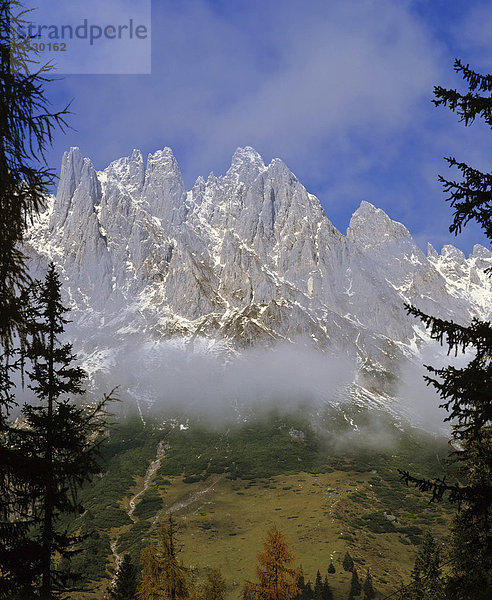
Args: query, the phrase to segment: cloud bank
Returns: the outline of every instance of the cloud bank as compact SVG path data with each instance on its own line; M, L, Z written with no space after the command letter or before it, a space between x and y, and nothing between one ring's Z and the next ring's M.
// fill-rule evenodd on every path
M198 417L207 417L226 421L239 415L245 416L251 411L257 414L275 408L284 411L289 411L322 406L340 399L343 388L355 378L355 366L348 359L322 353L303 345L278 345L270 349L254 349L227 358L213 353L195 352L164 341L135 347L121 353L109 370L111 382L119 384L121 399L131 403L136 400L145 413L149 407L152 413L179 411ZM107 386L104 381L98 378L97 387Z

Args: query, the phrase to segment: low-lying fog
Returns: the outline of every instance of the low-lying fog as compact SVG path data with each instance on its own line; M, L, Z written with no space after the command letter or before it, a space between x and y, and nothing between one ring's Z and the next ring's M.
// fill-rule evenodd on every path
M236 416L238 407L244 412L256 412L274 407L287 411L318 408L327 405L341 405L352 400L348 388L363 384L355 361L339 355L323 353L305 344L280 344L268 349L253 349L227 357L208 351L191 351L167 342L157 342L136 347L130 351L122 351L98 387L105 385L106 390L118 385L121 399L128 401L136 400L141 407L156 414L177 409L193 415L225 420ZM428 374L423 364L407 362L401 365L394 397L379 397L379 404L386 403L392 412L429 431L440 433L450 428L442 424L447 412L438 407L441 401L433 386L427 386L422 376ZM465 356L451 357L439 346L431 342L422 351L422 363L439 367L452 363L456 366L462 366L471 358Z

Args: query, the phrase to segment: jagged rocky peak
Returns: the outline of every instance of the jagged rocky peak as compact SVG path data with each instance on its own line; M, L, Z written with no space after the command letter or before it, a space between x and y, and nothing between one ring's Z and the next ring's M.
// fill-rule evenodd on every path
M269 165L252 181L242 195L237 214L235 229L241 239L245 241L268 264L271 260L277 267L281 265L288 270L296 264L299 272L301 256L305 268L307 255L316 260L315 238L325 225L331 226L317 198L309 194L296 177L280 159L273 159Z
M244 147L238 147L235 151L232 157L231 164L232 167L239 167L242 165L254 165L261 169L265 168L264 162L261 156L255 149L250 146L246 146Z
M487 259L491 259L492 257L492 252L481 244L475 244L472 251L471 257L478 258Z
M264 162L260 154L250 146L243 147L238 147L234 153L232 158L231 165L226 174L223 180L230 181L237 184L240 183L249 184L261 173L266 169Z
M147 159L147 172L150 173L155 170L162 172L177 173L181 174L177 161L171 148L165 146L164 148L148 154Z
M193 194L201 195L204 191L206 186L206 183L203 177L201 176L202 175L198 176L193 186L192 190Z
M101 189L97 174L90 159L83 157L78 147L72 147L69 152L65 152L62 159L61 172L58 188L50 221L50 231L62 227L68 222L68 226L75 227L75 221L80 227L80 219L85 223L85 217L93 211L95 205L99 203L101 198Z
M366 201L362 201L359 207L354 213L351 218L347 232L347 237L349 241L357 243L361 250L382 246L404 239L411 240L411 236L407 228L402 224L393 220L381 209L375 207L370 203Z
M197 211L201 205L204 199L207 188L206 182L202 176L198 176L192 188L187 194L187 210L193 212Z
M148 154L147 159L145 175L145 182L147 186L151 181L152 183L173 181L179 188L184 188L181 171L173 152L168 146L160 150Z
M281 178L286 177L293 181L297 181L297 178L295 176L285 163L279 158L273 158L269 164L266 169L270 175L274 177L276 176Z
M131 156L120 158L114 161L103 171L101 179L117 185L127 187L129 192L140 193L144 184L145 174L145 168L142 154L140 150L134 149Z
M190 192L186 192L178 163L169 147L148 155L147 161L137 149L131 155L112 162L104 171L96 173L89 159L85 159L76 147L63 156L60 183L49 228L46 217L34 226L29 240L35 260L53 258L66 275L67 288L75 307L73 322L95 331L94 353L107 344L109 353L118 354L133 334L143 341L162 336L203 337L231 348L277 339L293 341L303 334L320 347L330 347L361 358L361 364L375 364L394 373L393 362L401 354L394 342L407 353L416 351L422 332L416 333L417 324L404 313L403 303L409 301L430 313L464 323L474 315L490 318L491 281L482 270L492 264L492 252L478 245L464 264L462 254L449 246L440 255L430 246L427 257L419 250L406 228L366 201L353 214L346 238L330 223L321 205L279 158L266 165L254 148L237 148L228 171L222 176L199 177Z
M427 245L427 258L431 260L437 260L439 256L438 252L436 250L430 242L428 242Z
M57 195L71 198L80 180L84 159L78 147L72 147L68 152L64 152L62 159L61 166L60 180Z
M186 217L186 191L180 169L176 159L170 148L166 147L148 155L144 186L142 192L143 199L148 203L151 214L160 219L165 224L181 225Z
M466 258L464 253L460 250L454 246L449 244L443 246L441 253L441 257L446 260L451 260L457 263L462 264L466 262Z

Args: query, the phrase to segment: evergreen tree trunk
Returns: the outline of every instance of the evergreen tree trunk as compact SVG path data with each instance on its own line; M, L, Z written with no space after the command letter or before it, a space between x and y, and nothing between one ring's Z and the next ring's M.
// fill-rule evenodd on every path
M47 422L46 427L46 481L44 499L44 515L42 545L42 581L40 591L41 600L50 600L52 587L51 579L52 540L54 498L53 463L53 404L55 399L54 364L53 355L55 343L55 324L50 317L48 336L49 341L48 370Z

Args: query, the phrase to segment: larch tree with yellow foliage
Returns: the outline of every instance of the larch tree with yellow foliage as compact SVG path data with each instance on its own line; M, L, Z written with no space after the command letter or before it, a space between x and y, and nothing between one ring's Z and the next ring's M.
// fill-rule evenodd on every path
M189 574L188 570L177 558L180 549L177 543L177 526L172 514L169 514L168 524L160 529L160 535L157 545L150 545L144 548L141 554L142 576L141 584L136 595L142 600L182 600L188 597L188 584Z
M208 573L205 580L197 591L197 596L198 600L224 600L226 592L226 582L219 569L211 569Z
M275 525L267 532L263 551L258 554L258 564L256 571L258 582L246 582L244 589L244 595L247 600L292 600L299 592L298 582L301 572L295 565L295 558L289 548L284 536Z

